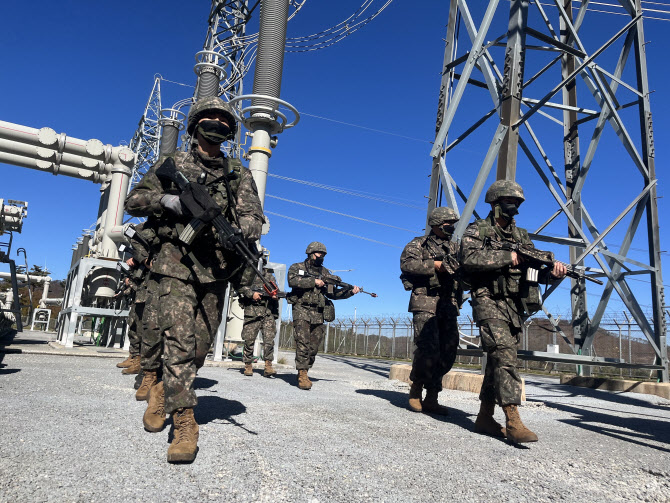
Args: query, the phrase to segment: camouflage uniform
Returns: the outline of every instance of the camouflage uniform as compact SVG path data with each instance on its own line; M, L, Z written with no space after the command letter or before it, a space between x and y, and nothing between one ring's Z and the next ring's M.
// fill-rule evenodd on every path
M287 273L288 283L292 290L287 297L287 302L293 305L292 312L296 353L295 362L297 370L308 370L313 364L325 332L324 321L332 321L334 317L334 308L330 299L338 300L348 298L354 295L352 290L335 288L331 285L325 285L321 288L315 287L315 278L304 275L304 270L315 276L330 277L340 280L338 276L332 275L328 269L322 266L313 266L308 258L305 261L291 265ZM324 310L332 312L324 319Z
M183 245L177 237L191 218L187 216L180 217L162 207L161 198L167 194L180 194L172 182L158 179L155 172L166 158L161 158L129 195L126 204L126 211L133 216L146 216L155 226L161 245L152 265L152 273L158 283L158 297L157 316L161 333L165 337L164 362L165 411L170 414L181 408L193 408L197 402L193 387L196 369L203 364L210 347L213 335L220 324L225 290L229 280L237 290L241 287L243 263L235 253L221 246L215 236L215 229L211 225L198 234L190 246ZM201 174L205 174L204 184L215 201L223 208L227 219L242 230L245 239L251 244L259 238L263 219L262 209L255 183L249 170L241 166L240 161L219 156L211 158L193 149L186 153L177 152L172 155L178 170L194 183Z
M246 286L239 289L240 297L239 301L244 310L244 326L242 332L242 337L244 341L244 348L243 359L244 363L251 363L253 359L253 348L258 332L262 330L263 340L263 356L265 361L272 362L274 358L274 340L276 332L276 321L279 316L279 300L263 296L258 302L252 299L254 291L264 294L263 283L259 277L255 276L254 281L251 287ZM276 280L272 272L265 270L264 275L266 280L276 284Z
M435 271L434 262L444 256L443 263L448 264L448 256L454 257L452 263L457 265L458 245L432 232L428 235L415 238L405 246L400 258L400 266L403 279L412 290L408 309L413 315L415 349L410 380L428 390L442 391L442 377L452 368L455 361L459 338L457 319L462 298L462 290L459 283L454 277L456 265L449 269L453 273Z
M129 352L131 356L140 356L141 352L141 343L143 336L143 330L144 324L143 320L146 304L146 290L149 273L146 269L146 261L150 257L151 251L147 249L144 243L140 240L131 238L130 242L133 252L132 258L137 264L130 278L130 284L133 291L133 298L129 313L128 322L129 329L128 333L130 345ZM141 236L144 241L149 242L155 238L155 232L145 223L135 226L136 233Z
M532 244L527 231L516 226L513 219L505 229L498 225L492 211L486 219L479 220L468 226L463 236L461 245L462 267L467 273L471 288L473 316L480 329L482 345L488 356L480 397L481 401L496 402L502 406L521 403L521 379L517 369L517 347L522 329L524 308L521 302L522 280L522 269L512 267L512 251L493 250L486 247L486 240Z
M140 299L138 292L139 288L135 281L131 279L129 284L121 293L129 307L128 319L127 320L128 327L129 353L130 357L136 357L140 355L142 313L144 305Z

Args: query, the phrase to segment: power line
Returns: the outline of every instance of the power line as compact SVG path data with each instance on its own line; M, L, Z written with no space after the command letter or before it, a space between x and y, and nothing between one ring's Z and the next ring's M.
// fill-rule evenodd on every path
M303 206L314 209L350 218L370 223L395 229L400 230L406 231L412 233L417 233L417 231L415 230L403 228L359 217L319 207L280 197L267 194L266 193L266 197L268 197L286 202Z
M359 192L351 190L304 180L281 176L276 174L268 173L268 176L286 181L307 185L313 187L362 198L382 202L389 204L425 211L426 207L417 206L370 195L363 192Z
M273 212L267 211L263 213L283 218L304 224L345 235L359 239L371 242L385 246L398 249L403 249L401 247L362 236L357 235L343 231L320 225Z
M303 112L300 113L303 115L327 121L357 128L393 136L424 143L433 144L433 141L411 137L404 135L387 131L372 128L355 124L332 119Z

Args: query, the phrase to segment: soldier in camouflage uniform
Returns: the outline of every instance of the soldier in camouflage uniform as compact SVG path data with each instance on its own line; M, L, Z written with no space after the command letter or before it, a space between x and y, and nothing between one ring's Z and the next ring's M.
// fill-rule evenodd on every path
M517 183L507 180L500 180L493 183L486 193L485 201L491 204L492 210L486 219L477 220L466 229L461 244L461 265L471 289L473 316L479 328L483 349L488 353L484 379L480 394L481 406L475 425L475 432L501 437L505 436L514 443L537 442L537 436L524 425L520 419L517 406L521 404L521 379L517 369L517 347L524 319L531 314L525 312L524 305L533 288L526 281L521 260L515 251L494 250L486 244L491 241L504 241L523 244L532 244L527 231L516 226L514 218L524 198L523 190ZM496 402L502 407L506 417L506 429L494 420L493 415ZM561 279L566 273L565 266L556 261L550 275Z
M335 317L334 307L331 299L337 300L349 298L360 291L358 285L351 289L342 289L326 284L326 280L330 277L340 280L337 276L331 274L329 270L323 267L323 259L327 252L325 245L319 242L311 242L306 249L307 259L303 262L296 263L290 266L287 274L288 284L292 289L287 296L287 302L292 305L293 326L296 345L296 353L295 362L298 373L298 388L308 390L313 386L308 377L308 371L313 364L325 332L324 321L333 321Z
M147 259L149 251L146 246L147 241L143 239L145 235L152 236L150 229L145 230L146 223L142 223L134 227L136 234L129 241L133 255L126 262L132 272L124 280L128 288L121 293L127 298L130 305L128 320L129 357L116 366L123 369L122 374L138 374L141 370L141 342L143 330L143 321L146 297L145 293L147 278Z
M144 305L138 291L142 285L138 284L137 280L126 276L123 278L124 288L113 297L118 298L124 298L126 303L129 307L128 319L127 320L129 344L129 357L116 365L118 368L122 368L122 374L126 375L131 374L138 374L140 370L141 319ZM133 269L137 266L133 258L126 259L126 264Z
M156 230L152 225L156 221L148 220L135 228L137 234L131 240L135 261L142 264L146 269L145 275L141 286L138 290L137 301L143 303L141 322L140 364L142 377L137 387L136 400L141 401L148 400L151 388L156 384L160 377L162 349L162 339L157 328L157 321L158 283L155 276L151 274L151 268L153 261L153 257L160 245Z
M244 376L253 376L253 370L252 366L254 345L259 329L263 334L263 355L265 363L264 376L269 377L277 374L272 365L274 354L274 342L276 331L276 321L279 316L279 302L277 298L269 297L263 288L263 282L257 275L251 286L242 287L238 292L240 296L239 303L244 309L244 325L242 331L242 336L244 343L243 360L245 364ZM265 268L264 273L265 280L277 284L272 269Z
M400 258L401 278L406 289L412 290L408 311L413 313L415 351L410 378L412 382L409 395L409 408L414 411L447 415L448 409L438 403L438 395L442 388L442 378L452 367L455 361L459 338L457 319L462 301L462 290L456 275L458 268L458 245L450 240L458 217L451 208L439 207L431 211L427 222L431 229L430 234L414 238L404 249ZM422 400L422 389L426 389L426 398Z
M158 317L164 338L163 385L151 388L150 404L154 394L164 393L164 411L172 414L174 425L174 439L168 450L168 462L191 462L195 459L199 429L192 412L198 400L192 388L197 368L203 364L213 337L220 323L225 290L229 280L237 290L242 286L243 262L234 252L219 243L214 227L208 224L188 246L179 241L179 234L191 220L180 199L180 192L172 181L157 178L156 169L165 161L163 156L127 197L126 211L133 216L143 216L154 221L161 246L151 268L159 284ZM264 217L256 186L251 174L238 160L226 158L220 150L221 143L234 137L237 125L232 109L218 97L204 98L192 106L189 113L187 130L193 139L189 151L171 154L179 171L191 182L204 185L213 199L223 208L223 215L237 228L248 243L252 244L259 238Z

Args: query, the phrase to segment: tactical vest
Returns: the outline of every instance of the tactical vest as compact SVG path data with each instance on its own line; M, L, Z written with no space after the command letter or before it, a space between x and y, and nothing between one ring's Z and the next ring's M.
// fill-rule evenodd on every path
M424 276L416 276L403 272L400 276L403 286L406 291L412 291L421 288L427 291L440 289L444 293L449 294L458 300L459 306L463 303L463 290L460 284L460 268L456 275L452 276L448 282L440 281L438 275L434 274L429 278ZM419 245L422 250L422 257L424 260L437 257L426 247L426 243L430 235L425 235L420 238Z
M524 314L529 316L541 309L542 301L539 286L535 283L529 283L526 279L525 273L522 269L510 267L505 274L498 271L490 273L464 273L462 278L464 289L475 290L482 287L487 287L493 298L501 298L510 297L516 299L523 306ZM478 228L479 237L485 244L488 239L493 239L497 236L504 240L508 240L500 232L485 219L480 219L475 222ZM526 229L514 226L511 236L515 243L524 244L533 244Z

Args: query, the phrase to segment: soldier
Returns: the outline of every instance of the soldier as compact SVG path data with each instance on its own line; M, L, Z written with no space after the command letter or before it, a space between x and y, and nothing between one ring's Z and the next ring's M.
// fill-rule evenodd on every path
M191 462L195 459L199 430L193 414L197 401L193 388L196 370L203 365L213 337L221 321L224 295L229 280L237 290L241 287L243 263L236 253L218 241L214 227L207 224L188 246L179 240L180 233L191 220L180 198L180 192L172 181L158 178L156 171L164 161L163 156L128 196L125 209L133 216L144 216L154 222L161 245L151 269L159 284L158 317L164 341L163 385L153 386L150 396L150 406L154 395L161 395L153 402L164 403L164 411L173 415L174 439L168 449L167 462ZM187 130L193 140L187 153L175 152L172 156L178 170L191 182L203 186L222 209L222 214L234 227L239 228L244 240L252 244L259 238L264 217L256 186L251 174L238 160L226 158L220 150L221 143L236 136L237 122L230 106L217 97L203 99L194 104L189 112ZM158 417L149 432L159 429L162 417Z
M279 302L277 298L271 298L263 288L263 283L260 278L256 276L252 285L239 288L240 304L244 309L244 325L242 331L242 336L244 344L243 360L245 364L244 376L253 376L253 346L260 329L263 336L263 355L265 362L264 377L271 377L277 373L272 365L274 354L274 340L276 332L276 321L279 316ZM276 285L276 280L272 269L266 268L264 274L266 280Z
M294 335L296 344L296 351L295 364L298 371L298 385L300 389L308 390L313 386L308 377L308 371L314 363L319 347L324 335L324 322L334 321L335 316L334 305L330 299L336 300L349 298L360 291L358 286L348 289L335 288L332 284L327 285L328 278L340 279L322 265L327 251L325 245L319 242L311 242L306 249L307 259L303 262L296 263L290 266L287 274L288 278L288 284L292 289L287 298L287 302L292 305Z
M123 289L113 296L116 298L125 298L125 302L129 309L127 322L128 326L129 350L129 356L123 361L117 364L116 366L123 369L122 374L126 375L139 373L141 369L140 362L140 345L141 337L140 332L143 303L138 301L138 284L136 280L127 276L123 278ZM126 264L133 269L137 268L137 264L132 257L126 260Z
M450 241L458 217L451 208L437 207L431 211L427 222L431 229L430 234L414 238L404 249L400 258L401 277L405 290L412 290L408 311L413 313L415 351L410 378L412 382L409 395L409 408L414 411L448 415L448 409L438 403L438 395L442 388L442 378L452 367L455 361L459 337L457 320L462 299L462 289L456 275L458 268L458 245ZM426 389L426 398L422 400L422 390Z
M145 223L135 226L135 237L129 239L133 256L125 262L132 269L131 277L124 278L132 289L132 297L128 296L130 307L128 319L129 358L116 366L124 368L122 374L137 374L141 372L141 344L143 329L146 294L148 264L147 260L150 252L147 248L143 234L152 234L149 229L145 230Z
M532 244L527 231L516 226L514 217L525 198L521 186L510 180L500 180L493 183L486 193L485 202L490 203L492 209L487 218L478 220L468 226L462 239L461 248L462 269L466 272L472 298L473 317L479 328L483 348L487 354L487 364L480 394L481 406L475 424L475 432L500 437L506 436L513 443L535 442L539 438L521 422L517 407L521 402L521 379L517 369L517 347L524 319L532 313L524 312L528 297L538 295L526 281L522 271L521 260L515 251L493 250L487 243L494 241L506 241L523 244ZM506 418L506 429L497 423L493 417L496 401L502 408ZM555 261L551 276L562 279L566 273L565 265Z

